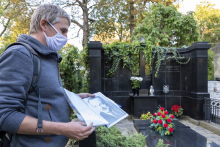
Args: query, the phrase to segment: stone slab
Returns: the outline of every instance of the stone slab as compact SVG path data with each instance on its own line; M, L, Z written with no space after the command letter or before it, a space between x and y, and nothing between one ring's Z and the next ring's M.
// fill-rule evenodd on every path
M162 136L157 132L156 132L150 128L149 127L151 123L150 120L134 120L134 125L138 132L140 132L144 135L147 136L146 141L146 145L147 143L148 147L155 147L157 144L159 139L163 139L164 143L170 145L170 147L213 147L220 147L220 146L206 138L190 128L190 127L185 125L181 123L177 120L174 121L174 123L176 127L176 129L173 135L174 136Z
M207 138L201 135L193 130L189 128L187 129L179 129L175 130L174 137L174 138L178 140L183 144L184 144L185 147L208 147L206 146L211 147L219 147L216 143L212 142L208 142Z

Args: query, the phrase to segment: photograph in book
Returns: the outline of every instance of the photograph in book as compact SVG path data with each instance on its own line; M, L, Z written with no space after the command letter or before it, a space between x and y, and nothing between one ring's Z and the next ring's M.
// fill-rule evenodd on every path
M108 125L109 123L100 115L95 112L97 111L95 111L88 106L88 104L84 101L76 94L62 87L64 95L70 106L76 114L79 120L85 122L87 126L93 123L93 126Z
M95 97L94 98L90 97L83 99L90 107L92 109L98 114L100 114L109 124L107 126L108 128L112 126L128 116L128 114L124 111L113 101L105 96L100 92L96 93L94 93Z

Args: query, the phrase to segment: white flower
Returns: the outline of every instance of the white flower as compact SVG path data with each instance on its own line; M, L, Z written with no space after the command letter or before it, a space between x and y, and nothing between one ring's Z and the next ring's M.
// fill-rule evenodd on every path
M132 80L141 81L144 79L141 77L131 77L130 80L134 81Z
M134 80L134 77L131 77L130 80Z
M142 81L144 79L141 77L139 77L139 81Z

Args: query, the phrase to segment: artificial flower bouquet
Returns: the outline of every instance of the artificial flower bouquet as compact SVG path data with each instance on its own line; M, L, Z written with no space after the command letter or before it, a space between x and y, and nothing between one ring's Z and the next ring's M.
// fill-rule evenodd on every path
M183 111L182 107L177 105L173 105L171 108L173 114L177 117L183 114Z
M173 134L174 129L175 131L175 126L173 122L174 118L175 119L174 115L168 113L168 111L166 111L165 112L164 107L159 107L158 111L156 112L158 113L153 113L153 117L151 119L152 124L149 126L152 128L156 131L160 133L162 137L164 135L169 135Z
M141 81L144 79L141 77L131 77L130 79L132 82L132 89L139 88L140 88Z

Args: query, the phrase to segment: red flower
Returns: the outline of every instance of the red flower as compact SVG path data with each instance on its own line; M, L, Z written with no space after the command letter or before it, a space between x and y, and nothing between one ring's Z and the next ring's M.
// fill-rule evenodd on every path
M168 124L165 123L164 126L166 129L168 126Z
M181 108L181 106L178 107Z
M155 112L154 114L153 112L153 116L156 116Z
M161 107L160 110L163 111L164 111L164 107Z
M170 123L171 121L170 117L169 119L168 117L167 122Z
M161 114L161 112L158 112L157 115L160 116Z
M178 112L178 108L174 108L174 111L177 112Z
M164 111L164 114L168 114L168 112L166 111Z
M157 123L157 120L155 119L154 118L153 123Z
M171 118L174 118L174 115L170 115Z
M162 114L161 117L164 118L167 116L164 114Z
M173 128L170 127L169 130L169 132L173 132Z
M161 124L162 124L162 120L158 120L158 123Z

